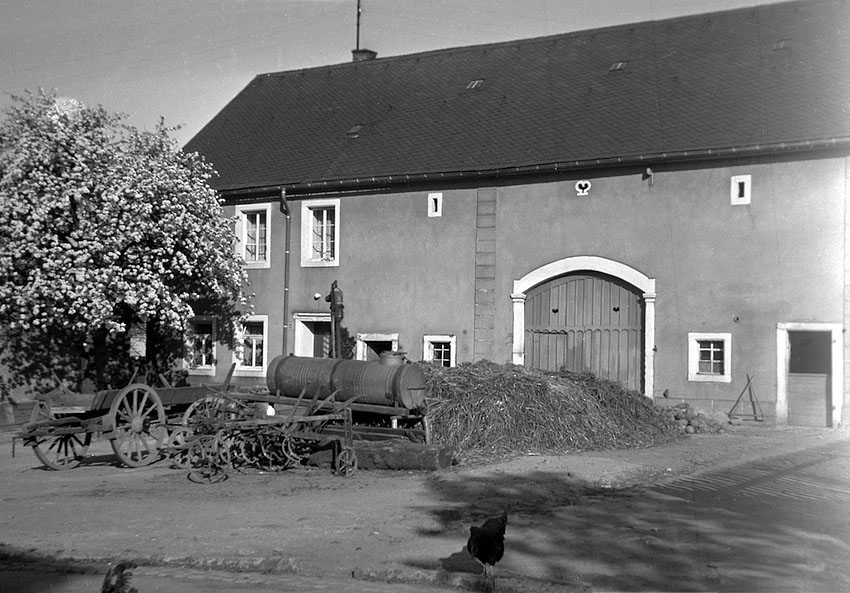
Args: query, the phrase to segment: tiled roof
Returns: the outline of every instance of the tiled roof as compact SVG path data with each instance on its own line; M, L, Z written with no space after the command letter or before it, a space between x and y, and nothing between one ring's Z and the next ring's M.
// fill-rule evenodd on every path
M458 48L258 76L184 147L202 153L221 174L213 185L223 190L382 178L501 171L564 163L613 162L677 154L850 139L850 13L847 0L805 0L495 44Z

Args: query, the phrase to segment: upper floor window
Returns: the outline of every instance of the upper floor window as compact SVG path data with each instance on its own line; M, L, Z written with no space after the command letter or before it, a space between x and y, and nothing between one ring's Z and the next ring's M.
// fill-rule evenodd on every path
M264 376L267 361L268 327L268 315L255 315L247 318L242 324L234 355L234 361L238 364L233 374L252 376Z
M456 336L452 335L425 335L423 338L423 360L429 362L433 362L445 367L454 367L456 364Z
M215 319L199 315L190 321L186 339L186 347L185 364L189 373L193 375L211 375L215 373L216 353L216 334Z
M688 333L688 340L689 347L688 354L688 380L696 381L731 382L731 333Z
M263 205L248 205L236 207L237 220L236 229L238 252L249 268L270 268L270 240L269 223L271 216L271 204Z
M305 267L339 266L339 199L320 199L302 202L301 217L301 265Z

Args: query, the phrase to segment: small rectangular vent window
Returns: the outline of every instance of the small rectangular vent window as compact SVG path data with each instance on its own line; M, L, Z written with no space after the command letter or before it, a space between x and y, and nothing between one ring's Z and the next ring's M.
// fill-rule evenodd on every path
M428 217L442 217L442 199L443 197L442 193L428 193Z
M467 90L471 90L480 89L484 81L483 79L476 79L469 82L466 88Z
M626 69L629 63L628 61L619 61L612 64L609 69L609 72L613 72L622 71Z
M751 203L751 175L737 175L731 177L730 198L731 205L747 205Z

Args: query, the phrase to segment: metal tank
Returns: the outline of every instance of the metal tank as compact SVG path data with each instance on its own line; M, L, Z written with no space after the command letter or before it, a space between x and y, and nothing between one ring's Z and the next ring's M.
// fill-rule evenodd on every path
M424 405L426 392L425 374L418 365L404 364L402 356L381 356L381 361L372 362L351 360L287 356L279 356L272 360L267 370L267 386L270 393L296 398L306 386L310 386L309 393L320 384L326 393L339 389L336 400L345 401L356 396L356 403L401 407L411 410L420 408Z

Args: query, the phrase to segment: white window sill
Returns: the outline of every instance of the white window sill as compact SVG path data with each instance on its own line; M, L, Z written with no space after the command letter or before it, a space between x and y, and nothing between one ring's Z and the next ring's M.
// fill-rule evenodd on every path
M698 374L688 374L688 380L694 382L706 382L731 383L731 375L720 375Z
M242 377L265 377L265 369L243 368L238 368L234 370L233 376Z
M301 264L303 268L304 267L338 267L339 263L337 259L333 260L302 260Z
M269 269L271 266L270 261L266 260L264 261L254 261L248 262L247 260L243 266L247 269Z
M188 375L193 376L214 376L216 373L215 367L209 366L205 366L201 367L187 368Z

